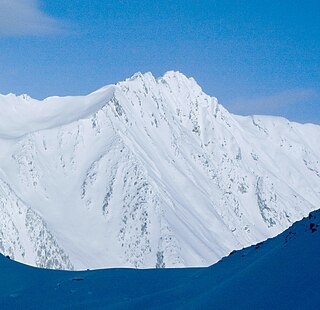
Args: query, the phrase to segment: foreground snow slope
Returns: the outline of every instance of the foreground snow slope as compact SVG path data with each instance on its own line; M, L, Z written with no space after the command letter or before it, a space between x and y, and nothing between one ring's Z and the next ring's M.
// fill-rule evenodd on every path
M307 218L295 224L289 229L280 235L263 243L236 252L210 267L203 268L135 270L125 269L116 269L74 272L39 269L20 264L0 256L1 281L0 286L0 306L4 309L32 309L40 307L47 309L81 309L85 308L132 309L152 308L171 309L315 309L320 301L320 284L319 277L320 255L320 211L315 211Z
M195 81L177 72L169 72L156 80L150 73L143 75L139 73L124 82L109 86L83 97L51 97L39 102L27 96L0 95L0 251L18 261L41 267L63 269L76 269L114 267L163 267L208 266L232 251L276 235L317 207L320 197L320 126L293 123L281 118L256 116L242 117L230 114L215 99L204 94Z

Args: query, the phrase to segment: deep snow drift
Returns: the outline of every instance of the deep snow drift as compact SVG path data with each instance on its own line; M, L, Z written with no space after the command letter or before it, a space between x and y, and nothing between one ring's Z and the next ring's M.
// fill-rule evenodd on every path
M96 308L121 309L143 309L147 308L184 309L315 309L320 302L320 285L319 276L320 254L320 211L315 211L307 218L295 224L289 229L280 235L263 243L245 249L232 254L211 267L203 268L139 270L119 269L113 269L78 272L58 271L33 268L12 261L0 255L1 280L0 285L0 308L5 309L32 309L40 307L45 309Z
M281 118L256 116L242 117L230 114L212 97L205 94L194 80L176 72L169 72L156 80L150 73L143 75L139 73L124 82L109 86L83 97L51 97L39 102L27 96L0 95L0 251L16 260L40 267L64 269L78 269L112 267L161 267L208 266L235 249L250 245L282 232L294 222L318 207L320 199L320 126L293 123Z

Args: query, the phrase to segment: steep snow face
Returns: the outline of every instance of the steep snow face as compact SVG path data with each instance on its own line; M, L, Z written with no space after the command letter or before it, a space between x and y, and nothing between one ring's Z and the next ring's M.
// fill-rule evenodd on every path
M159 267L208 266L233 250L256 243L279 233L317 207L320 197L320 126L293 123L281 118L256 116L242 117L231 114L218 103L217 99L204 94L195 81L177 72L169 72L156 80L150 73L138 74L123 82L103 88L85 97L52 97L40 102L25 96L0 96L1 113L0 118L0 251L19 261L48 268L74 269L113 267L134 267L138 268Z

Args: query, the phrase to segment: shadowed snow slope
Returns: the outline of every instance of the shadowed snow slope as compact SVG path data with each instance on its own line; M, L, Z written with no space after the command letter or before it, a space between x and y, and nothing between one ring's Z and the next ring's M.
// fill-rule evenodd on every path
M293 123L281 118L256 116L242 117L230 114L214 98L204 94L195 81L177 72L169 72L156 80L150 73L136 74L128 80L109 86L83 97L51 97L39 102L27 96L0 95L0 251L18 261L41 267L57 269L77 269L113 267L159 267L208 266L235 249L250 245L276 235L316 208L320 198L320 126Z
M234 253L211 267L203 268L131 270L127 269L112 269L76 272L39 269L14 262L0 255L1 283L0 281L0 305L2 309L32 309L40 307L47 309L102 308L115 309L148 309L152 308L173 309L315 309L320 302L320 285L319 276L320 254L320 211L315 211L307 218L295 224L289 229L277 237Z

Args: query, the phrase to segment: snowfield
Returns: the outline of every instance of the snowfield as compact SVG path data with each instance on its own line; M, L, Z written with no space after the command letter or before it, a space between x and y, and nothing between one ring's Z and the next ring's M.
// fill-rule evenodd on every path
M93 269L111 267L158 268L168 267L209 266L235 249L243 248L279 234L311 211L319 208L320 194L320 126L294 123L282 118L265 116L239 116L229 113L216 99L205 94L193 79L178 72L168 72L157 80L149 73L138 73L125 81L105 87L86 96L72 97L51 97L39 102L27 96L0 95L0 252L18 261L35 266L54 269Z
M267 241L233 253L213 266L205 268L156 269L148 270L112 269L88 271L63 271L39 269L14 262L0 255L1 280L0 285L0 309L33 309L37 308L54 309L189 309L312 309L317 308L320 302L319 292L320 288L319 273L320 257L320 211L315 211L307 218L295 224L289 229L280 235Z

